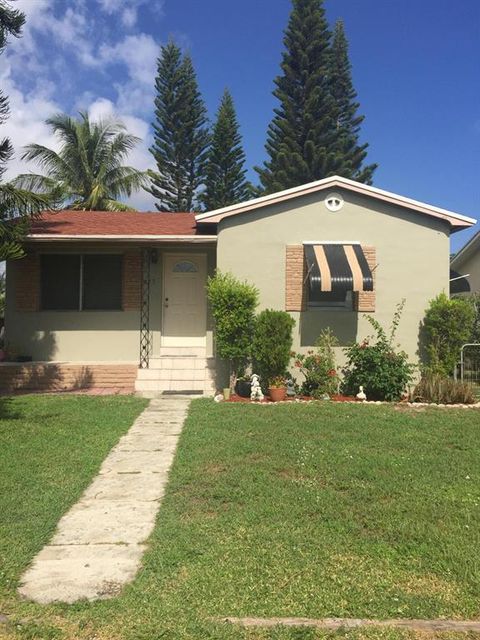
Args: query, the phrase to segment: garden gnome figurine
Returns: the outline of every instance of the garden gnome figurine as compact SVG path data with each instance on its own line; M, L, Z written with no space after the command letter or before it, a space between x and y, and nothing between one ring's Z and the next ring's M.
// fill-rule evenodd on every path
M251 394L250 396L252 402L256 400L263 401L264 397L259 380L259 376L256 374L251 374Z
M295 384L293 380L289 379L288 381L287 379L287 389L286 393L287 397L295 397L296 394L295 389Z
M359 391L356 395L356 397L358 400L365 401L367 398L366 394L364 392L363 386L361 385L360 384Z

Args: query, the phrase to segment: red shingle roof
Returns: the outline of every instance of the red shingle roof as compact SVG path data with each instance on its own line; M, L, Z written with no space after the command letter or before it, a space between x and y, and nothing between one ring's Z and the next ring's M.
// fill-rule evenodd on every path
M113 212L85 211L76 211L64 210L57 212L47 212L31 224L30 235L83 236L100 236L104 235L113 236L129 236L196 235L197 232L194 213Z

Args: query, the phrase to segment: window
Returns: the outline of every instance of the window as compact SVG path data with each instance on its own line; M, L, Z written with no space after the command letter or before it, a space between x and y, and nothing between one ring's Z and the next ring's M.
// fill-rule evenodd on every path
M194 263L190 261L185 260L183 261L178 262L174 265L173 272L184 273L193 273L198 272L198 268L197 267Z
M122 256L109 254L88 254L82 255L64 254L41 255L41 309L46 310L120 310L122 306Z
M42 308L46 310L79 310L80 280L79 276L80 270L80 256L76 255L43 255L41 258L41 300Z
M310 287L308 290L309 295L308 304L309 308L352 310L353 308L353 291L327 292L323 292L315 290L313 292Z
M121 309L122 291L122 255L87 255L83 256L83 303L82 308L86 310L110 310Z

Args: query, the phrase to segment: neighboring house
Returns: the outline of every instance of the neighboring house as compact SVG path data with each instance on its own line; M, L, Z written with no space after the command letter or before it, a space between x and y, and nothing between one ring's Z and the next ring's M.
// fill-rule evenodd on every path
M477 232L451 260L451 294L462 293L480 293L480 232Z
M215 366L213 328L208 312L205 290L206 277L217 268L256 285L260 292L260 308L286 309L295 319L294 350L311 348L322 329L331 326L342 346L372 334L364 313L371 313L388 328L397 304L405 297L407 301L396 340L417 361L419 327L430 299L449 288L449 234L474 225L473 219L337 176L211 212L200 214L79 212L66 211L46 215L33 226L27 241L27 257L7 264L6 339L19 355L31 356L35 363L23 366L11 364L0 367L0 385L35 387L109 386L128 387L136 383L137 390L149 392L191 390L210 392L224 383L214 379Z

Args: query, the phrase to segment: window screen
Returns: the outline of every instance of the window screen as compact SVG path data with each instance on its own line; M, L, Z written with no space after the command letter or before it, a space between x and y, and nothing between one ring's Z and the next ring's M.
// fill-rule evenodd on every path
M83 255L83 301L82 308L86 310L119 310L122 306L122 255Z
M79 255L43 255L41 258L41 308L47 310L79 310L80 279L80 263L81 259Z

